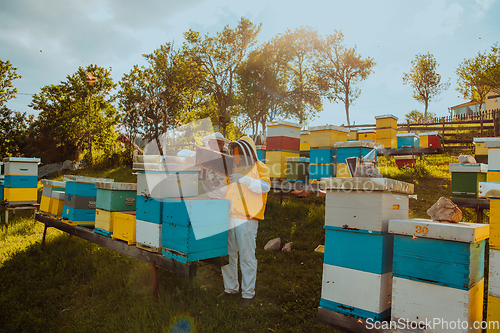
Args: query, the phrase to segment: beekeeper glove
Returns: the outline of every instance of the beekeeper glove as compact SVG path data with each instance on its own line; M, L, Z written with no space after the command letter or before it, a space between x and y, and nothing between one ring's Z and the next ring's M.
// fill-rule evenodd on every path
M239 173L236 173L229 176L229 180L231 183L235 182L239 183L248 187L251 185L252 181L251 177L245 176Z

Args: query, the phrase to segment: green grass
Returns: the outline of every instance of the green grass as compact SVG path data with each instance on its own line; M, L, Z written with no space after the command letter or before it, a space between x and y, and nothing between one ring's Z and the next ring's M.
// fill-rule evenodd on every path
M182 278L172 273L160 270L159 302L154 301L152 294L152 271L151 266L53 229L48 230L45 248L40 247L43 230L42 223L34 224L28 212L19 213L12 219L8 234L0 232L0 332L333 332L335 330L315 323L321 292L323 254L313 252L317 245L324 243L324 199L311 195L305 199L286 194L281 205L279 193L271 192L269 196L265 220L259 222L257 246L258 271L254 306L246 309L239 308L237 298L218 302L217 295L223 291L222 275L211 265L199 264L196 278ZM410 217L427 218L426 210L441 196L449 197L451 192L447 163L457 162L455 157L440 155L424 157L415 168L397 169L392 159L380 159L381 170L385 176L414 183L418 200L410 199ZM92 169L78 172L79 175L113 178L117 181L136 182L130 168L121 167L102 171ZM280 236L282 243L293 242L293 252L265 252L263 248L267 241ZM475 221L475 214L464 212L464 221ZM64 176L60 174L53 178L59 180ZM193 330L179 330L190 326Z

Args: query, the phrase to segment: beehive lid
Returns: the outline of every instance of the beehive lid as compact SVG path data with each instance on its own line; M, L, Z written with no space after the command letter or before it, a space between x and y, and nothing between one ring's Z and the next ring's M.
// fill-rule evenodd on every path
M156 163L179 164L190 164L194 165L196 162L196 157L169 156L159 155L134 155L133 160L134 163Z
M46 186L57 187L65 187L66 183L63 181L58 181L42 179L41 181L42 185Z
M418 139L419 135L415 133L397 133L396 136L399 137L417 137Z
M159 163L133 163L132 170L144 171L167 172L197 172L201 171L201 167L196 166L193 164L181 164Z
M57 191L52 191L51 196L51 197L56 199L59 200L65 200L65 192Z
M309 163L310 162L310 158L302 157L285 157L285 161L288 162L305 162Z
M403 160L418 159L418 156L414 155L395 155L393 156L395 160Z
M301 125L296 123L285 121L283 121L279 120L281 121L266 122L266 127L281 126L286 126L295 127L300 129L301 127Z
M437 132L427 132L423 133L419 133L419 136L429 136L436 135L442 137L442 134Z
M374 133L377 131L374 129L359 129L358 132L358 134L367 133Z
M497 141L500 143L500 138L498 137L479 137L477 138L473 138L473 142L476 143L494 142Z
M34 158L16 157L6 157L2 159L4 163L10 162L25 163L37 163L37 164L41 162L41 159L39 158Z
M310 131L308 130L301 130L300 135L309 135L310 133Z
M137 184L135 183L112 182L111 182L96 182L95 187L98 189L112 190L123 191L137 191Z
M348 141L344 142L335 142L334 145L335 148L371 148L371 149L375 148L376 144L377 143L366 141Z
M488 182L479 182L479 190L478 195L479 197L496 198L500 198L500 183Z
M488 171L488 166L487 164L479 163L450 163L449 166L449 171L452 172L469 172L480 173L484 173Z
M98 182L114 182L114 179L102 178L89 177L81 176L69 175L65 175L63 178L64 181L68 182L68 181L80 183L87 183L94 184Z
M414 194L414 185L409 183L387 178L323 178L321 181L321 189L326 190L333 190L350 192L355 191L363 192L382 191L387 191L405 194Z
M500 138L497 138L497 140L486 141L485 143L485 147L488 148L500 148Z
M428 219L408 219L406 220L389 220L389 233L425 238L454 241L468 243L475 243L488 238L489 236L489 225L485 224L471 223L459 222L461 223L439 222Z
M349 129L337 126L331 125L322 125L324 126L319 126L309 127L309 131L311 132L315 131L332 130L348 133L349 133Z
M391 114L387 114L385 115L375 116L375 119L381 119L392 118L396 120L398 120L398 117L395 116Z

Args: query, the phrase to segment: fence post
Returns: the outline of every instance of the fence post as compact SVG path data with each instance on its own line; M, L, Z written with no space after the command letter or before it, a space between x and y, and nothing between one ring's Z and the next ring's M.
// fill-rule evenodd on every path
M480 136L483 137L483 115L481 112L480 119Z
M410 130L410 122L408 118L407 120L407 131L409 134Z
M499 116L500 110L498 109L497 109L493 112L494 128L494 136L496 137L500 135L499 132Z
M443 150L444 152L445 144L445 119L443 116L442 121L442 134L443 146Z

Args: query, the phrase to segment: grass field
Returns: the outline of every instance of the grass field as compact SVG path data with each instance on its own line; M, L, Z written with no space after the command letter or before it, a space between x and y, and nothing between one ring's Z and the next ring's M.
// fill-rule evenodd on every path
M323 255L313 250L324 241L324 199L311 195L305 199L286 194L281 205L278 193L270 193L264 221L260 221L257 242L258 271L255 302L251 308L240 309L237 298L219 302L217 295L223 291L222 276L212 265L200 264L195 279L182 278L160 269L160 289L158 303L152 297L152 271L151 266L49 228L45 249L40 248L43 228L41 223L34 223L30 217L19 213L12 219L8 234L0 232L0 332L250 332L333 332L334 330L316 323L316 314L320 299ZM418 199L410 199L410 217L428 218L425 212L440 196L450 197L451 189L447 163L456 162L456 158L440 155L425 158L413 169L397 169L392 160L380 159L381 171L388 177L414 183ZM79 175L109 177L119 181L136 182L130 168L122 167L105 171L87 170ZM293 241L293 252L265 252L263 248L267 240L280 236L283 243ZM464 221L475 221L475 213L464 210Z

